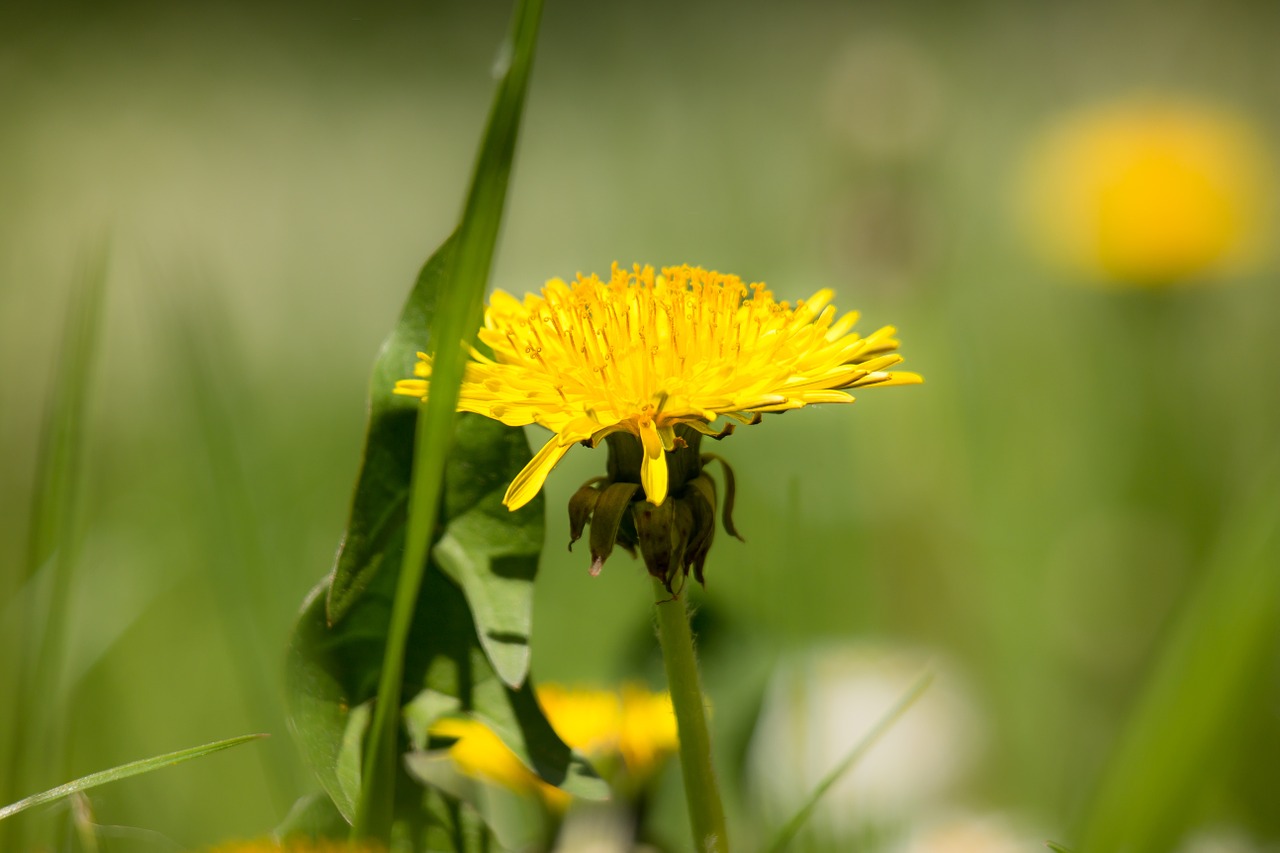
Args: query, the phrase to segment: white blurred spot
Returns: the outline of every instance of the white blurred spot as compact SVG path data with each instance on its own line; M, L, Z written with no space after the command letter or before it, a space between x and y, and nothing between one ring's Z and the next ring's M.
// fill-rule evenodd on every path
M749 768L766 817L777 822L790 818L811 792L898 702L926 669L934 672L934 680L925 692L827 793L810 819L817 833L846 837L863 827L905 821L942 800L971 764L979 742L977 715L965 689L952 669L926 654L891 646L864 644L815 650L785 663L775 675L766 697L752 745Z

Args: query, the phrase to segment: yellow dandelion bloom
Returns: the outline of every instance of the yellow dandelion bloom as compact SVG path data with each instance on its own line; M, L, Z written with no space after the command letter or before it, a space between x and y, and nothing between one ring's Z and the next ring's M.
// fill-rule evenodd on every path
M617 749L622 717L622 709L619 695L614 691L568 688L553 683L538 686L537 694L539 702L553 728L568 745L589 757L598 757Z
M544 781L529 769L502 741L494 732L482 723L473 720L457 718L446 718L433 723L428 732L433 736L457 739L449 748L449 756L458 770L469 776L490 782L513 791L540 795L552 808L563 808L569 802L569 794Z
M503 502L513 511L534 498L552 469L575 442L594 446L611 434L624 432L636 437L643 451L638 476L648 502L660 507L670 490L667 454L685 445L675 429L683 424L710 435L709 424L722 416L753 424L765 413L780 412L818 403L850 403L849 388L920 383L917 374L886 370L901 361L892 327L883 327L864 338L851 331L858 314L837 315L828 289L794 305L776 301L763 284L745 284L737 277L686 266L665 269L657 275L650 266L626 272L614 265L610 281L580 276L572 284L556 279L521 301L499 290L492 295L479 338L493 353L492 357L472 349L457 407L516 426L538 423L555 433L509 486ZM415 378L397 382L395 393L426 397L432 363L421 353Z
M544 685L538 689L539 701L554 729L567 744L592 760L621 759L629 776L646 779L661 762L677 748L678 740L675 717L670 696L667 692L652 692L640 685L627 683L618 692Z
M620 691L567 688L552 684L539 686L537 696L550 724L565 743L602 768L622 762L621 772L629 781L643 783L678 746L674 713L668 692L654 693L639 685L627 684ZM540 795L554 810L564 808L570 795L538 778L489 728L473 720L446 717L429 727L431 736L457 739L449 748L449 756L460 772L518 792Z
M1228 270L1250 260L1258 246L1269 177L1262 145L1244 121L1208 108L1170 102L1128 101L1088 109L1065 117L1047 131L1029 156L1024 181L1028 218L1041 245L1052 259L1094 278L1126 285L1161 286Z
M655 693L634 684L623 685L621 693L621 722L619 734L618 751L633 775L642 777L650 775L655 767L678 748L677 725L670 695L666 692Z

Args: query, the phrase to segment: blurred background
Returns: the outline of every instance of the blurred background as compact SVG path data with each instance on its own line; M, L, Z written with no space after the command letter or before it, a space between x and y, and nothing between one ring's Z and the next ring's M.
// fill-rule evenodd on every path
M1280 380L1274 167L1280 103L1279 6L1250 2L910 3L595 3L549 0L493 284L514 293L613 263L696 264L767 282L781 299L834 287L837 307L862 311L861 331L897 325L907 368L925 374L924 387L864 391L857 404L773 417L717 447L737 468L740 544L725 536L712 551L698 617L717 742L745 847L871 727L924 669L937 673L929 692L831 797L797 850L1010 850L1072 839L1182 618L1192 619L1246 518L1275 490ZM37 451L74 281L97 245L110 246L105 312L89 393L64 683L69 723L64 779L136 758L249 731L272 731L272 740L100 790L94 819L137 841L196 845L268 831L310 784L284 728L278 688L284 644L302 596L330 570L359 460L368 369L421 264L455 222L493 84L490 73L510 8L503 2L160 3L139 0L0 8L0 615L29 606L22 575ZM533 673L541 681L606 685L654 671L650 586L640 565L619 557L591 579L585 552L566 553L568 495L604 467L604 453L573 452L549 479L547 548L538 584ZM1274 631L1251 645L1243 686L1210 722L1194 788L1170 819L1182 851L1273 851L1280 842L1280 652ZM656 798L659 834L681 849L682 804L674 772ZM16 684L12 659L0 666L0 695ZM1198 646L1231 634L1230 618Z

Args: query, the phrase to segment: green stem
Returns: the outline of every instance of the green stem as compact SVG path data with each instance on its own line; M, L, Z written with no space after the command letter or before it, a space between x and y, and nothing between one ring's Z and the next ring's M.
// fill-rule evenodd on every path
M653 588L658 600L656 607L660 641L679 734L680 760L696 853L728 853L725 816L713 765L703 697L686 606L683 599L672 599L660 580L654 579Z

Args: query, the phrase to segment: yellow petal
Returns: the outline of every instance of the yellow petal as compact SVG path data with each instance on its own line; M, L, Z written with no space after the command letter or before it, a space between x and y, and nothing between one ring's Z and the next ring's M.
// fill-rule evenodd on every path
M401 395L418 397L425 400L428 388L428 382L421 380L398 380L392 392Z
M512 481L502 501L513 512L533 499L541 488L550 472L572 445L568 444L561 445L559 436L553 436Z
M902 371L869 374L867 378L857 384L862 385L878 387L898 386L920 384L924 382L923 377L917 373Z
M651 421L639 427L641 440L644 450L644 455L641 467L641 482L649 502L655 505L661 505L667 496L668 484L668 468L661 441L656 426Z
M807 405L823 403L851 403L855 400L852 396L842 391L834 390L820 390L804 392L796 396Z
M570 445L576 442L589 439L599 430L601 425L594 418L583 416L571 420L557 428L558 440L561 445Z

